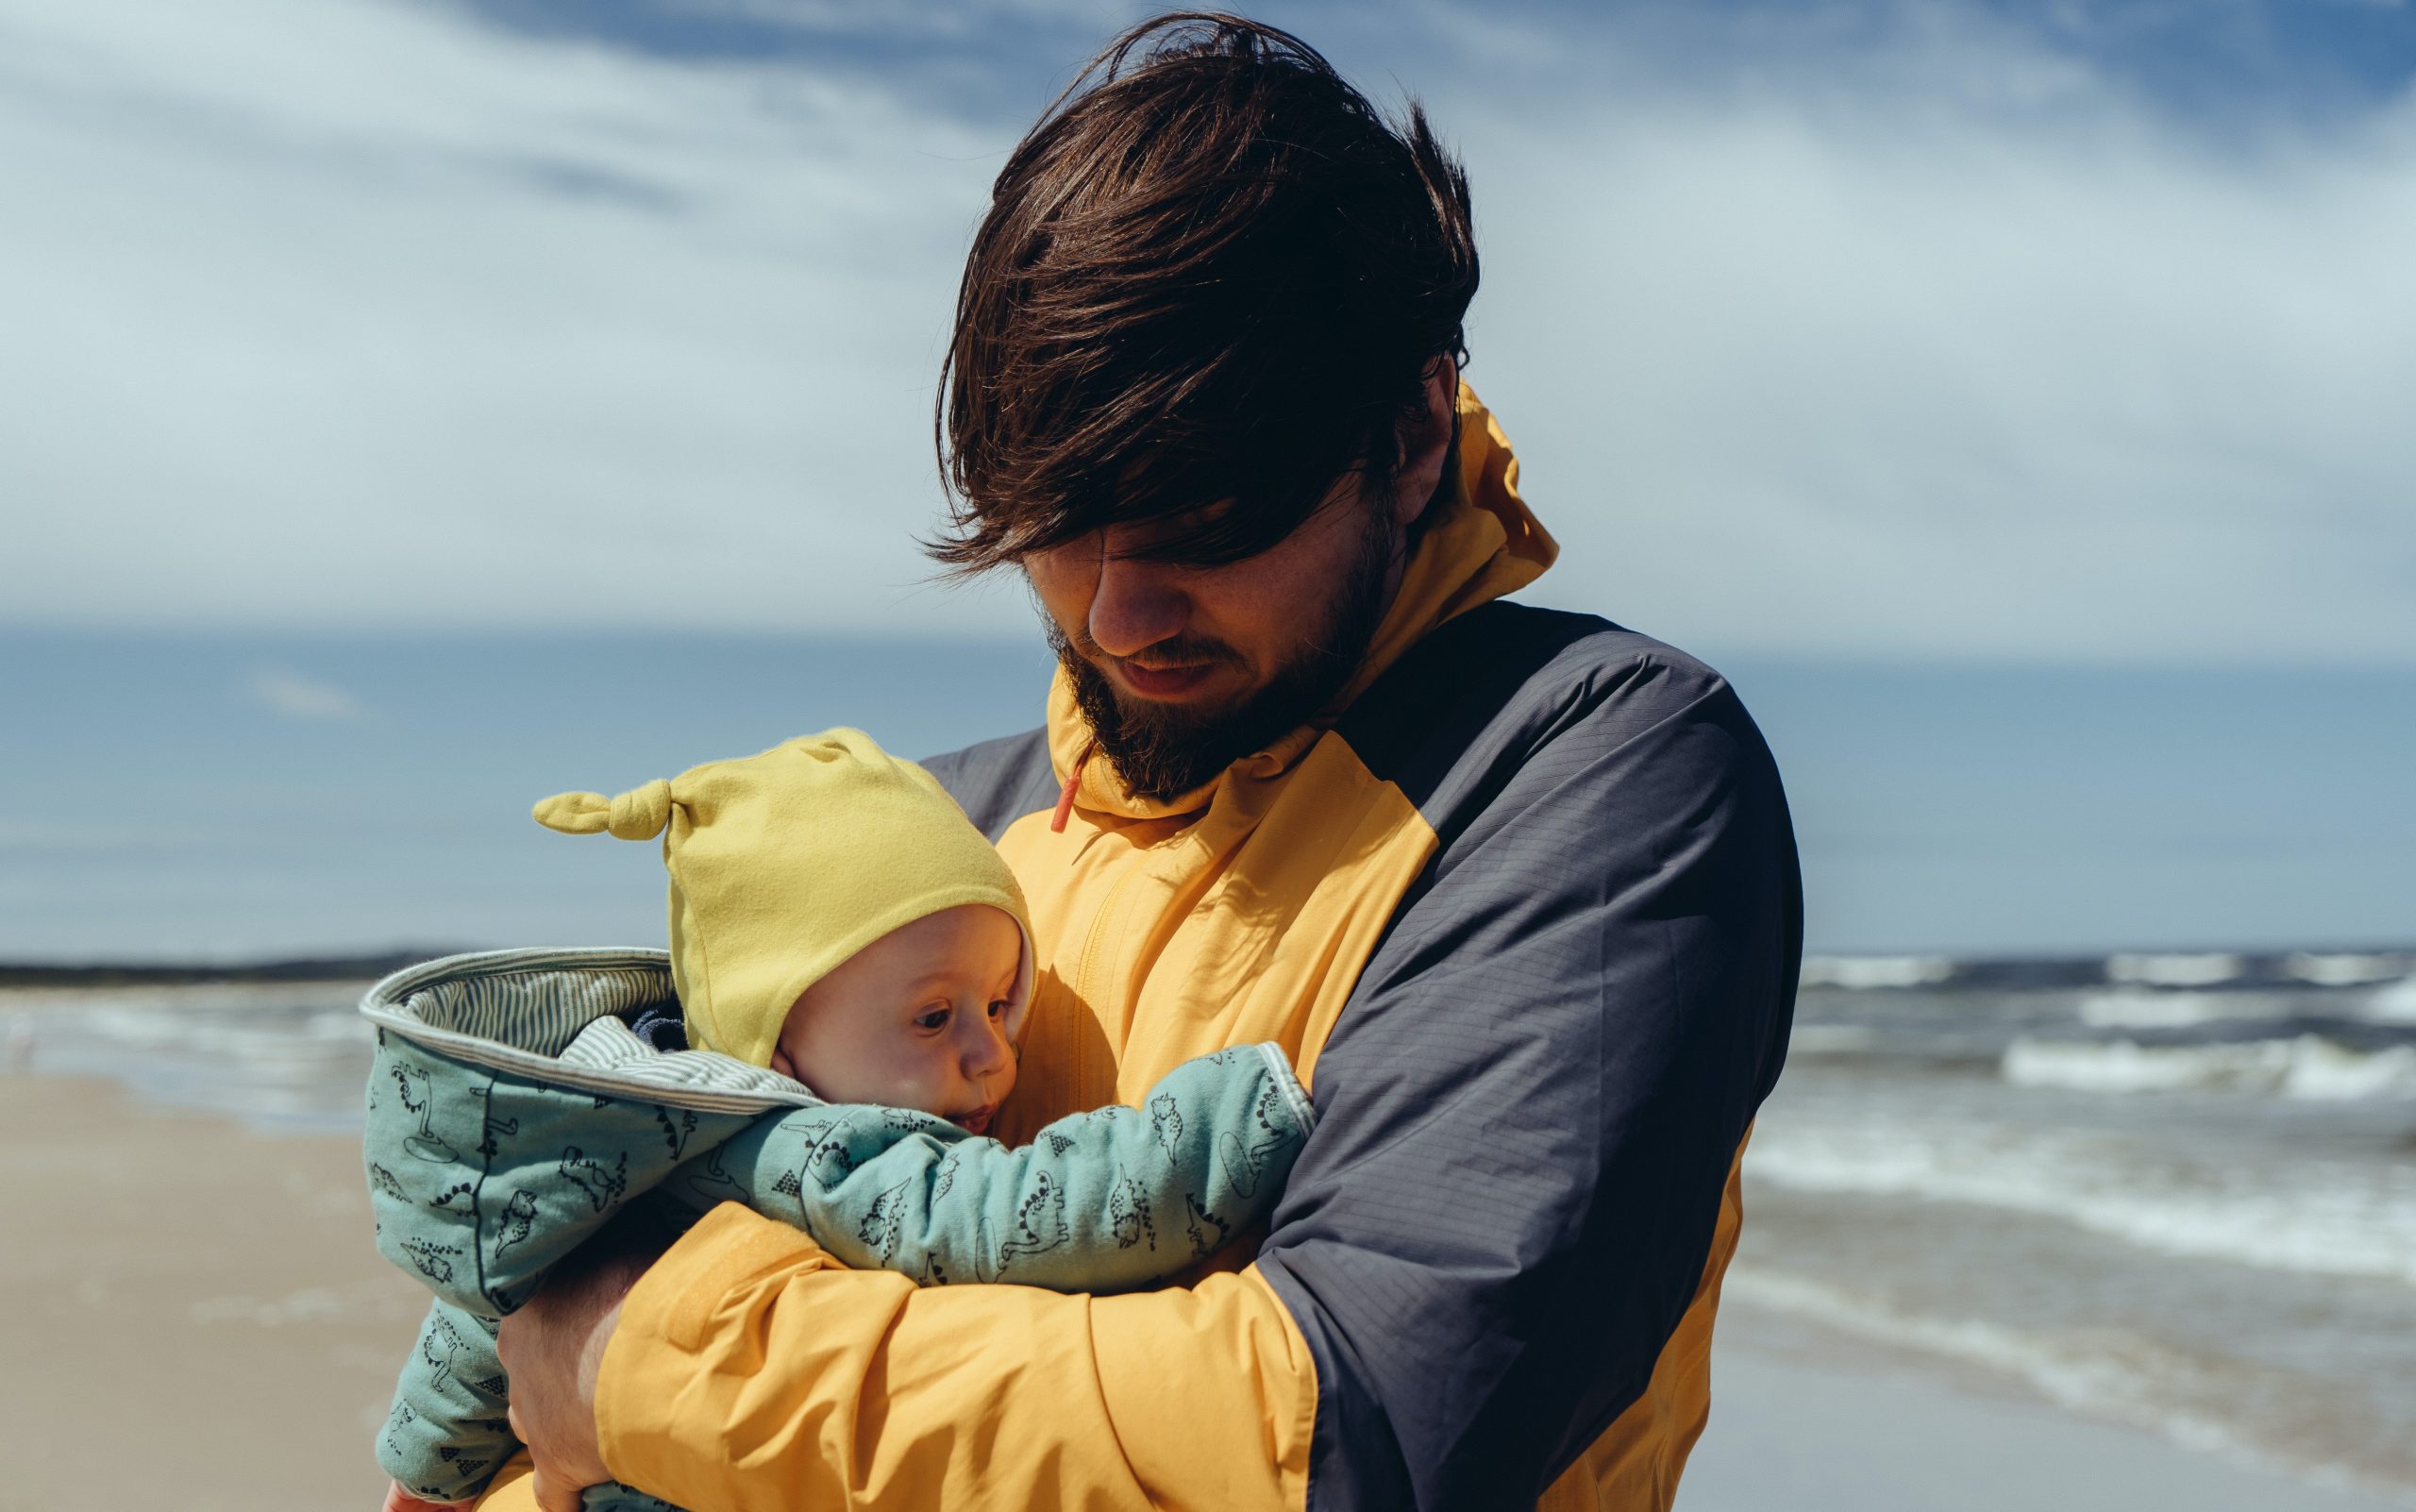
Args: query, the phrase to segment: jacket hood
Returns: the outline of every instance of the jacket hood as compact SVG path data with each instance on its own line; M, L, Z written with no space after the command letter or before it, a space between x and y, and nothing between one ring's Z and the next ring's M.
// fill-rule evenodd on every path
M1254 777L1273 777L1290 766L1354 699L1417 642L1442 623L1534 581L1554 562L1559 547L1518 495L1518 462L1493 414L1463 381L1455 397L1459 434L1449 489L1432 506L1436 512L1409 557L1396 597L1371 638L1366 659L1334 700L1307 723L1226 769L1247 767ZM1070 680L1061 666L1051 681L1047 721L1052 766L1061 784L1080 769L1071 800L1083 810L1131 818L1151 818L1193 812L1208 805L1223 775L1194 791L1163 801L1127 794L1106 760L1085 759L1093 744L1092 731L1075 700Z

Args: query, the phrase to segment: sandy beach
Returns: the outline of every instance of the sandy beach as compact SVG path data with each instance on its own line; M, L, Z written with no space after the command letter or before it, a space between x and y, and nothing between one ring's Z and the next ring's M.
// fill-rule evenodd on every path
M138 1507L179 1507L191 1512L321 1512L378 1506L385 1486L369 1449L426 1300L373 1252L357 1139L260 1134L210 1116L166 1112L106 1084L42 1077L0 1076L0 1211L8 1214L0 1279L11 1304L0 1312L0 1512L120 1512Z
M342 1134L260 1134L217 1116L164 1111L110 1084L59 1077L0 1076L0 1208L12 1216L0 1277L18 1305L0 1311L0 1355L15 1365L0 1386L0 1512L116 1512L137 1506L306 1512L376 1505L382 1486L368 1447L422 1307L418 1293L372 1252L354 1142ZM1679 1504L1688 1512L2014 1512L2185 1505L2196 1512L2381 1512L2396 1504L2321 1487L2065 1413L1982 1377L1957 1377L1737 1301L1722 1317L1712 1424L1695 1457Z

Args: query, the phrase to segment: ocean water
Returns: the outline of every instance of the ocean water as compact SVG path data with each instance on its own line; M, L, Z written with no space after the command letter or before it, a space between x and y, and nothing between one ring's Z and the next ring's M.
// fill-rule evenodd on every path
M909 756L943 751L1040 723L1052 662L1024 609L1007 601L998 640L916 641L656 633L300 634L37 631L0 626L0 783L26 799L0 814L0 962L230 961L376 953L401 946L471 948L661 940L663 878L651 847L569 840L528 821L534 799L571 787L610 792L833 724L858 725ZM2405 939L2416 886L2416 788L2404 775L2416 737L2416 669L2142 669L1761 663L1697 646L1734 679L1781 762L1804 858L1808 937L1819 949L2080 953L2147 942L2239 946Z
M2120 956L2017 985L1935 956L1820 964L1807 977L1787 1074L1760 1119L1747 1161L1746 1230L1730 1296L1895 1348L2011 1377L2055 1403L2220 1452L2416 1501L2416 956L2346 952L2256 957L2218 953Z
M2416 1499L2416 953L2127 955L2047 963L1974 962L1941 956L1815 958L1808 966L1787 1071L1758 1122L1748 1157L1746 1237L1729 1282L1731 1299L1963 1370L1992 1373L2076 1411L2319 1478ZM353 1009L366 983L0 990L0 1054L9 1071L109 1076L163 1101L231 1114L270 1129L337 1132L356 1127L370 1035Z

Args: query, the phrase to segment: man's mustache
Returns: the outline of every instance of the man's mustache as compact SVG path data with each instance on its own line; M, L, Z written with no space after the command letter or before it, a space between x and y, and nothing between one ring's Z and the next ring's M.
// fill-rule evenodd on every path
M1095 664L1114 664L1137 666L1147 670L1211 664L1238 666L1245 664L1239 652L1224 642L1209 636L1187 633L1174 635L1122 658L1104 652L1089 635L1086 627L1079 629L1070 639L1075 650Z

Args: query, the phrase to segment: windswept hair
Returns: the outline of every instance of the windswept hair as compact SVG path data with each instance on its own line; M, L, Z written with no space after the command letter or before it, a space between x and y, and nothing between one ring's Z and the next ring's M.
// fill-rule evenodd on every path
M999 175L965 266L933 425L948 502L948 527L926 548L954 572L980 572L1117 522L1160 521L1149 555L1200 563L1235 561L1272 546L1304 520L1349 470L1387 490L1400 463L1399 423L1421 408L1424 378L1442 357L1465 361L1464 316L1479 279L1466 176L1413 100L1389 121L1307 43L1279 29L1226 14L1179 11L1132 27L1090 62L1019 143Z

